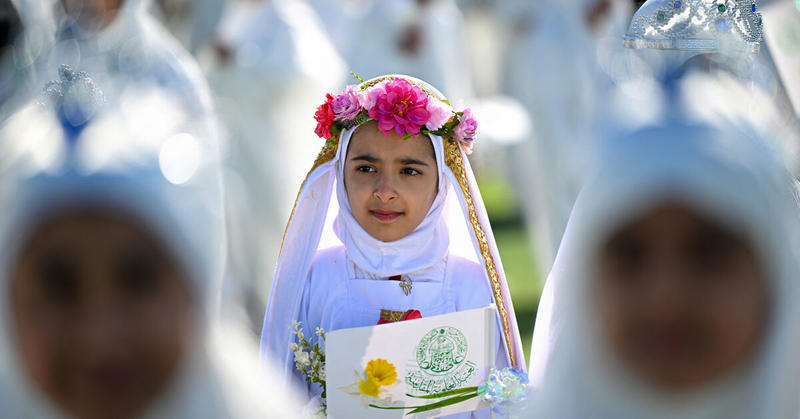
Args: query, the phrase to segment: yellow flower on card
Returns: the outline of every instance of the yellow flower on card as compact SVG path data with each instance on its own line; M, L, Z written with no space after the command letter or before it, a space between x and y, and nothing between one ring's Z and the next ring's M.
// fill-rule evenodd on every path
M393 384L397 381L397 373L394 365L383 359L378 358L374 360L369 361L365 370L368 380L373 380L379 386L387 386Z
M358 386L359 392L360 394L372 397L378 397L379 393L379 386L371 377L366 380L360 380Z

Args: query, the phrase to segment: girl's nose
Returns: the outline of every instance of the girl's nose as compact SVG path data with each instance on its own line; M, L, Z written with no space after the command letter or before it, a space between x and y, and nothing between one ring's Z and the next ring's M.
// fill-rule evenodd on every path
M380 177L374 194L376 198L383 202L387 202L397 197L397 194L392 182L391 176L385 174Z

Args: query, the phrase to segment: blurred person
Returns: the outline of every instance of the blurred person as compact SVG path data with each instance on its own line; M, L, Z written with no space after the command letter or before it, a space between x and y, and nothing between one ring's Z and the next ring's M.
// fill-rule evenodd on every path
M196 62L149 12L150 0L105 0L99 1L59 0L56 17L58 23L57 42L50 52L45 72L64 63L75 69L90 72L98 84L102 85L105 93L111 100L121 100L121 96L131 92L130 86L140 82L149 82L157 84L172 93L187 111L200 116L200 120L213 121L213 108L207 84Z
M518 99L530 112L534 136L520 147L519 157L513 161L517 189L531 192L520 198L535 247L542 278L549 271L559 245L571 208L580 185L580 173L587 139L602 121L603 102L613 85L611 78L602 70L600 51L615 57L622 48L613 48L623 35L630 11L630 2L621 0L520 1L498 2L497 13L501 20L508 23L505 28L508 47L506 60L505 89L508 94Z
M295 417L291 395L270 383L258 370L257 350L237 326L216 314L225 260L224 217L216 137L188 135L180 126L198 123L169 92L150 86L139 86L140 95L123 104L105 101L100 90L87 75L62 66L60 80L48 85L46 101L54 107L35 103L19 111L0 128L0 247L2 251L0 331L0 400L4 416L102 418ZM143 138L135 115L151 107L156 107L167 117L149 121L148 131L159 135Z
M392 1L370 0L360 2L361 11L356 19L346 21L350 26L349 41L342 53L349 67L365 78L370 78L389 73L407 74L426 80L439 87L447 96L468 98L473 96L469 66L463 16L454 0L396 0ZM324 20L334 27L339 24L336 20L329 20Z
M1 0L0 5L0 122L26 103L32 95L38 94L42 83L36 76L35 67L45 59L45 53L53 43L54 23L49 9L51 5L49 1L34 2L19 0Z
M800 389L797 358L800 333L795 297L798 291L798 200L794 181L785 164L778 140L759 122L742 113L728 112L730 104L706 94L725 89L709 76L697 72L668 88L664 115L629 132L609 132L597 154L591 177L579 194L540 305L532 346L531 379L538 388L530 417L599 418L795 418L798 414L797 394Z
M155 2L158 7L158 15L173 36L178 39L187 51L196 56L203 50L212 39L217 27L230 0L156 0Z
M526 368L513 308L502 265L488 219L467 155L475 138L477 124L468 108L458 115L441 94L426 82L408 76L388 75L351 86L319 107L315 118L319 123L316 133L326 141L301 189L287 228L266 313L261 346L262 356L282 362L285 382L300 384L310 399L321 396L322 388L315 384L306 385L298 373L290 346L297 343L289 331L295 321L301 323L304 336L313 336L318 327L330 332L340 329L376 325L497 305L497 337L486 344L496 344L496 368L511 366ZM485 409L477 416L489 415Z
M14 58L16 41L23 35L24 27L22 20L16 6L9 0L2 0L0 3L0 63L2 67L0 74L2 81L0 85L0 105L4 105L11 97L16 87L16 75L17 71Z
M302 0L277 0L261 1L243 0L233 2L222 21L213 46L203 53L203 61L227 134L224 159L227 200L230 275L235 282L235 291L245 304L240 314L252 324L254 332L260 329L285 225L298 189L306 173L304 165L296 163L317 152L313 132L315 123L307 111L316 107L324 92L341 87L346 73L344 64L328 37L319 18L311 8Z

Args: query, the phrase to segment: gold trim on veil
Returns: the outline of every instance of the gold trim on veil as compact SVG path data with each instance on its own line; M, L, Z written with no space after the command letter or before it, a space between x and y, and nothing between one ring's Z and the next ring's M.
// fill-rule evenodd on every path
M485 262L485 268L491 282L497 308L502 321L504 336L509 353L509 358L511 366L517 366L516 358L510 332L510 325L507 311L504 302L500 280L487 238L479 219L473 200L466 171L464 167L463 156L459 145L455 142L444 139L445 163L450 169L457 180L465 200L468 211L469 221L480 249L480 253ZM311 174L315 170L322 165L331 161L336 155L339 143L339 134L328 144L324 145L302 184L292 209L283 237L279 254L282 254L285 238L294 216L301 192Z

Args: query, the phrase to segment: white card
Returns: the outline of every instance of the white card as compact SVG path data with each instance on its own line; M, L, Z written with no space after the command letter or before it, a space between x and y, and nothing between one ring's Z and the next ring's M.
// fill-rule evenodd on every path
M484 384L495 359L496 335L495 306L484 308L376 326L337 330L326 334L327 413L329 418L402 418L409 410L385 410L368 406L372 404L384 406L417 406L431 404L441 399L422 399L411 397L406 394L420 396ZM379 386L378 397L365 395L359 389L359 380L366 378L365 369L369 362L380 358L391 364L379 363L384 371L395 369L397 377L393 384ZM430 411L418 413L412 417L434 417L485 408L485 404L476 397L467 401ZM374 394L375 387L365 386L363 390Z

